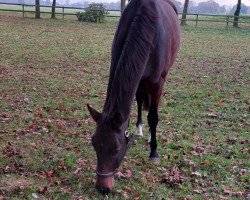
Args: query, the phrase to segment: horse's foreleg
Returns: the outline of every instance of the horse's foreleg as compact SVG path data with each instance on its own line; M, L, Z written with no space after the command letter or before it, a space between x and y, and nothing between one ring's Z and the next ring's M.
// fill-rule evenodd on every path
M156 134L156 130L158 123L158 109L156 105L152 105L149 110L148 117L148 125L149 123L151 137L150 142L150 150L151 148L150 155L150 159L152 159L154 161L159 158L157 151L157 145Z
M157 84L153 85L151 89L150 87L149 95L150 101L148 117L148 123L150 128L149 130L151 135L150 144L151 151L150 152L150 159L155 162L159 162L159 157L157 152L157 148L156 131L158 123L158 108L162 91L163 86L164 82L163 80L160 80Z
M141 137L143 136L142 127L143 127L142 120L142 112L143 96L143 92L139 87L136 93L137 108L138 112L136 126L136 131L135 135Z

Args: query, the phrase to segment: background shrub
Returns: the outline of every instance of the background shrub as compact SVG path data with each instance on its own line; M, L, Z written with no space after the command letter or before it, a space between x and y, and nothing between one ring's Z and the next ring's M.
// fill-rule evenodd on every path
M108 13L104 7L105 6L101 3L92 3L86 8L84 12L78 12L77 15L78 21L96 22L104 22L105 20L105 15L109 14Z

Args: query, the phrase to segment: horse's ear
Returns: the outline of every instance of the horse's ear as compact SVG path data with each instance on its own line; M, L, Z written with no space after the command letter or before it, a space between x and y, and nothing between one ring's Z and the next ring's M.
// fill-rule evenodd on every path
M95 122L96 122L100 119L101 115L101 113L100 113L93 108L88 104L87 105L88 110Z
M111 120L111 122L115 129L116 127L117 129L121 127L119 126L121 126L123 122L123 118L122 114L118 112L114 112L112 115Z

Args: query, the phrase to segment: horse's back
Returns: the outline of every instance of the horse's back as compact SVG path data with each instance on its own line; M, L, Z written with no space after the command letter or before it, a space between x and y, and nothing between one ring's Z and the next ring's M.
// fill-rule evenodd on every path
M155 11L157 12L158 20L157 32L155 40L155 47L152 51L146 68L142 79L146 79L153 83L157 82L158 80L162 78L164 79L169 70L172 66L175 59L176 59L177 53L179 49L180 43L180 31L179 22L176 9L174 5L171 1L165 0L141 0L146 2L146 3L150 2L154 3L156 8Z
M175 60L180 43L180 31L178 18L176 9L173 3L168 0L131 0L124 11L121 17L114 39L112 49L112 55L110 75L109 84L109 88L111 88L115 74L118 68L124 72L122 77L126 77L125 74L131 77L135 75L139 71L143 76L137 75L142 80L146 80L152 83L156 83L162 77L164 78ZM138 54L138 57L134 56ZM120 68L117 66L121 65Z
M177 10L176 9L173 3L167 0L159 0L157 1L166 2L161 6L160 7L161 11L163 20L162 21L163 24L161 25L165 27L165 29L163 33L165 41L164 45L166 45L165 56L165 62L162 64L165 66L165 70L169 71L170 66L171 68L175 60L179 49L180 43L180 28ZM159 45L161 45L161 40L159 40Z

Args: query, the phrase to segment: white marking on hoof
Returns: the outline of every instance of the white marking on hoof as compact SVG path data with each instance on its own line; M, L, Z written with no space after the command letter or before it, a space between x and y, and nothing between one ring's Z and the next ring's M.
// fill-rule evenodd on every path
M143 134L142 129L143 125L141 124L140 123L137 127L137 129L135 135L139 137L143 137Z
M148 143L152 142L151 141L151 133L149 133L148 139Z

